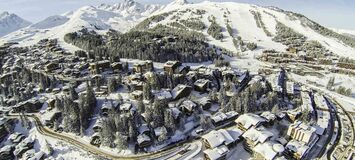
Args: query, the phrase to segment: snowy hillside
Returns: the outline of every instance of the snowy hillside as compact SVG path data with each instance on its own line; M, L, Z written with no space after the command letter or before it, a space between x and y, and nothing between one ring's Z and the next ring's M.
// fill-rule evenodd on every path
M158 15L165 12L172 12L163 20L157 23L160 24L168 24L174 21L186 20L191 18L200 20L205 24L206 28L202 32L209 37L210 42L213 44L236 51L235 47L233 45L233 39L239 36L246 42L252 42L257 43L260 49L274 49L284 51L287 47L272 40L276 33L276 25L278 21L295 31L303 35L309 40L315 40L321 43L326 48L337 55L341 56L350 57L355 54L355 49L346 45L339 40L333 37L329 37L322 35L310 27L304 24L303 19L289 13L280 9L268 7L262 7L254 5L229 2L210 2L206 1L198 4L168 5L164 10L155 14ZM214 16L217 22L222 28L223 40L216 40L207 34L207 27L210 26L209 17ZM233 37L229 35L227 28L227 21L233 31ZM253 13L258 13L261 21L257 22L256 20ZM203 10L206 12L201 15L196 14L196 10ZM265 28L258 26L259 22L264 24ZM270 32L271 36L266 35L266 31ZM153 24L149 27L152 27L157 24Z
M229 2L209 2L207 1L195 4L188 3L186 0L177 0L165 6L161 5L144 5L131 0L125 0L125 2L111 5L105 4L97 6L86 6L74 11L58 16L53 16L33 25L10 34L0 39L0 42L13 41L19 42L23 45L28 45L33 44L44 38L58 38L61 45L70 50L77 48L63 43L63 36L67 33L79 30L84 27L90 29L103 33L109 29L113 29L122 32L126 32L141 22L146 23L152 19L156 18L153 23L148 22L148 28L154 27L158 24L171 25L171 23L179 24L182 21L192 20L202 22L205 28L197 31L204 33L211 44L219 46L235 52L240 52L240 49L236 49L232 39L240 39L245 43L255 43L259 47L251 53L257 54L266 49L275 49L283 52L288 47L272 40L277 33L276 26L279 22L306 37L307 41L316 40L325 48L339 56L350 57L355 54L355 49L342 41L335 32L331 36L324 34L320 31L314 29L315 24L310 20L305 17L273 7L263 7L254 5ZM216 23L221 27L223 37L220 41L215 39L207 33L208 28L211 24L210 18L214 17ZM228 31L228 24L232 33ZM248 51L243 53L249 54ZM325 28L326 31L331 31ZM355 44L350 40L352 44Z
M99 6L85 6L75 11L73 11L60 15L52 16L47 18L42 21L12 33L0 39L0 43L11 42L18 42L22 45L30 45L36 43L40 40L46 38L58 38L61 45L65 48L71 50L75 50L78 48L64 43L63 38L66 33L77 31L83 28L87 28L92 30L105 31L109 29L114 29L123 32L127 31L140 21L147 17L158 10L159 10L164 6L158 5L145 5L129 0L125 0L124 2L112 5L103 4Z
M8 12L4 12L0 14L0 37L17 30L24 27L29 26L31 23L23 19L15 14L13 14Z
M333 31L334 29L334 31L344 35L349 36L353 38L355 38L355 30L340 29L336 29L332 28Z

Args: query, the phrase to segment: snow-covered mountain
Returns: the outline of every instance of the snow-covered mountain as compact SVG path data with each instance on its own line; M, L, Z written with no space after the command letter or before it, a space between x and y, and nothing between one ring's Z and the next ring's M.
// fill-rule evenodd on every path
M7 12L4 12L0 14L0 37L17 30L24 27L29 26L31 23L23 19L15 14Z
M86 6L82 7L77 10L68 12L61 15L52 16L45 19L44 20L32 25L14 32L1 38L0 43L9 42L18 42L23 45L30 45L36 43L41 39L46 38L58 38L60 43L63 43L63 38L66 33L73 32L85 28L100 31L106 31L109 29L113 29L124 32L132 28L136 24L157 11L162 9L165 6L159 5L144 5L132 0L125 0L124 2L112 5L104 4L97 6ZM76 49L78 48L65 44L61 44L70 48L71 49Z
M337 55L349 57L355 55L355 49L351 47L344 41L344 37L337 33L321 26L301 15L273 7L265 7L248 4L229 2L209 2L207 1L195 4L189 3L185 0L176 0L167 5L146 5L138 3L132 0L125 0L125 2L111 5L105 4L97 6L86 6L74 11L58 16L50 17L40 22L10 34L0 39L0 42L11 41L17 41L24 45L33 44L44 38L58 38L62 46L68 49L78 49L63 42L63 36L67 33L79 30L83 27L103 33L109 29L114 29L122 32L126 32L141 22L147 22L155 19L150 23L148 23L148 27L153 27L158 24L169 25L173 22L179 22L181 25L181 20L196 19L205 25L205 29L197 31L204 34L211 44L223 47L235 52L239 51L234 46L233 39L240 37L245 42L250 42L257 43L259 49L253 52L260 52L264 49L274 49L283 51L288 47L280 43L273 41L273 37L277 34L276 28L277 22L281 23L306 37L308 41L313 40L317 41L324 47ZM222 28L223 40L217 40L211 37L207 32L208 28L211 24L210 17L215 17L216 21ZM233 31L232 35L229 34L227 27L227 22Z

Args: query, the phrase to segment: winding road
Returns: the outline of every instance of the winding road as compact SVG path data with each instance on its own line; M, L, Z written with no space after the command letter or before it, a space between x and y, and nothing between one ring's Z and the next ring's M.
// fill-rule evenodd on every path
M34 120L34 123L36 128L39 133L45 136L61 140L71 144L92 154L110 159L127 160L144 159L155 159L164 157L178 152L185 149L187 147L184 147L182 143L178 144L172 145L161 150L144 154L128 155L119 155L109 152L105 151L101 149L86 143L80 141L72 137L52 131L52 130L45 128L38 117L34 115L26 114L25 116ZM20 116L21 115L13 115L13 114L6 117L12 118L16 118Z

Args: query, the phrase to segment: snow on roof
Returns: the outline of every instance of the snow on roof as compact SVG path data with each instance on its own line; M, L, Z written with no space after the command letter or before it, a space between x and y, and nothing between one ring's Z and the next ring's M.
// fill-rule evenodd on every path
M253 150L261 155L267 160L272 160L276 157L278 153L282 153L284 151L284 147L281 144L273 142L268 141L268 142L263 143L259 143L259 144L255 146Z
M314 111L312 106L312 102L309 96L308 92L301 91L303 92L301 92L302 102L303 102L302 107L301 105L302 110L310 110L308 111L312 112Z
M205 79L197 79L199 80L195 81L194 85L195 85L202 88L202 86L203 88L205 84L206 86L209 82L209 80Z
M324 98L324 97L317 93L317 94L314 95L314 101L316 105L317 108L319 108L327 110L329 109L325 99Z
M266 122L267 121L263 118L255 114L249 113L245 114L243 114L236 119L235 122L238 123L242 124L244 128L248 129L252 126L256 126L260 123L262 122Z
M156 128L155 127L154 132L156 136L160 136L163 132L167 132L166 128L163 126L161 127Z
M145 134L141 134L137 136L137 140L138 144L140 144L144 142L151 141L150 137Z
M111 110L112 109L119 104L118 103L117 101L107 101L105 102L104 102L101 108L102 109L107 109Z
M266 128L262 127L258 127L260 128L251 128L248 130L242 135L243 137L252 141L256 144L259 143L263 143L268 139L274 136L274 134L270 131L266 130Z
M231 111L226 113L220 112L215 113L212 117L212 120L216 123L220 122L233 117L238 115L238 113L234 111Z
M270 121L271 119L271 121L276 119L276 115L270 112L270 111L267 111L263 112L260 116Z
M218 112L214 114L211 119L215 122L215 123L220 122L226 119L227 119L227 115L221 112Z
M193 101L189 100L185 100L185 102L184 100L180 106L181 108L185 108L190 111L194 110L195 106L196 108L197 106Z
M228 131L224 129L221 129L217 131L215 130L213 130L207 134L201 137L204 139L208 142L211 148L214 148L219 146L223 144L226 145L228 145L236 141L240 137L236 137L234 134L233 136L229 133L229 129Z
M159 100L171 99L172 97L172 95L169 90L162 90L158 92L153 95Z
M210 148L214 148L223 144L225 140L224 136L221 133L221 132L214 130L213 130L207 134L203 135L202 138L206 140L209 144L212 147Z
M181 113L181 112L178 108L174 107L172 108L170 108L173 114L174 119L177 119Z
M305 143L294 140L292 140L286 145L286 149L288 149L300 155L300 157L302 157L307 153L309 148Z
M317 111L317 124L315 125L316 131L316 132L318 135L322 135L324 132L324 131L328 126L330 118L330 113L326 111L318 110Z
M128 103L125 103L120 106L120 110L128 111L132 108L132 104Z
M180 63L177 61L167 61L164 65L164 67L171 67L175 65L178 65Z
M222 146L212 149L208 149L203 152L208 156L210 160L215 160L219 159L229 152L229 148L228 150L227 146L223 145Z
M173 99L176 99L177 96L181 94L182 91L186 89L191 88L191 87L186 85L180 84L178 85L171 91L171 96L172 94Z

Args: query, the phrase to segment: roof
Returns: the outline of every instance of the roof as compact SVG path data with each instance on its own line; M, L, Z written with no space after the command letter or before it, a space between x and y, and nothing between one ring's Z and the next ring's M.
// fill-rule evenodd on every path
M159 100L171 99L172 97L172 95L169 90L162 90L158 92L153 95Z
M178 65L180 63L177 61L167 61L164 65L164 67L171 67L175 65Z
M267 112L263 112L261 115L261 117L262 117L270 121L271 120L275 120L276 119L276 115L270 112L271 111L265 111Z
M256 144L257 143L263 143L269 138L273 137L275 135L270 131L266 130L266 128L262 127L258 127L260 128L251 128L248 130L242 135L243 137L252 141Z
M260 123L262 122L266 122L267 121L263 118L255 114L249 113L245 114L243 114L236 119L235 122L238 123L242 124L244 128L248 129L252 126L256 126Z
M150 137L145 134L141 134L137 136L137 140L138 144L149 141L151 141Z
M224 145L221 146L213 149L208 149L203 152L208 156L210 160L216 160L222 157L229 152L229 149Z
M292 140L286 145L286 149L288 149L300 155L300 157L303 157L308 151L309 147L308 146L307 147L305 143L294 140Z
M284 151L284 147L281 144L273 142L267 141L269 142L261 143L255 146L253 150L257 153L258 153L263 156L266 160L272 160L276 157L278 153L282 153Z
M197 79L199 80L195 81L194 85L195 85L202 88L203 86L208 84L209 82L209 80L203 79Z
M193 101L189 100L185 100L185 102L184 100L180 106L181 108L185 108L190 111L191 111L197 106Z
M161 127L156 128L155 127L154 132L156 136L160 136L163 132L167 132L166 128L163 126Z
M207 134L201 137L204 139L208 142L211 147L211 148L215 148L223 144L226 145L228 145L238 140L238 136L237 138L234 134L233 137L228 131L224 129L221 129L217 131L215 130L213 130Z
M133 104L127 103L125 103L120 106L120 110L130 111L129 110L131 109L132 105Z
M183 91L186 89L192 88L191 87L186 85L180 84L178 85L171 91L171 96L172 94L173 99L176 99L181 93Z

